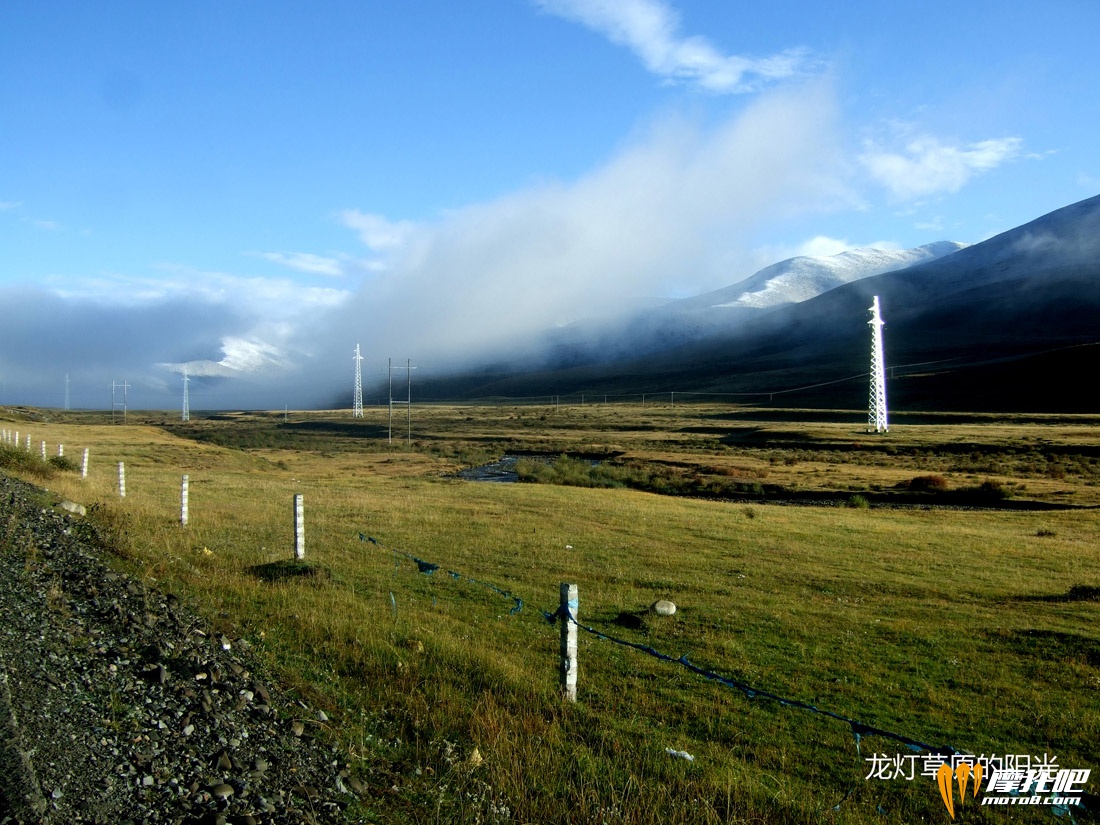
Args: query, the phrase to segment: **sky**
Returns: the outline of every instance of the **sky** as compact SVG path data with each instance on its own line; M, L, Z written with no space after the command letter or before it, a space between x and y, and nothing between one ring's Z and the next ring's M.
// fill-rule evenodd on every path
M311 407L351 401L357 344L366 385L382 380L388 360L432 373L515 354L542 330L728 286L777 261L800 254L829 255L859 246L910 248L942 239L974 243L1100 192L1099 4L1096 0L872 2L657 0L320 0L316 2L8 0L0 5L0 404L110 409L125 382L129 409L179 409L187 370L190 409Z

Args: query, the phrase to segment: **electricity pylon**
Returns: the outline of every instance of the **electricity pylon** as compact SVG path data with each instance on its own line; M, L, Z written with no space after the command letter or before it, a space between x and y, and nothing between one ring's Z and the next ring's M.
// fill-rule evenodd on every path
M879 296L875 295L870 310L873 318L868 322L872 331L872 341L868 428L878 433L889 432L885 380L885 369L882 334L883 321L880 314Z
M184 367L182 376L183 386L183 398L181 420L186 422L189 421L190 414L189 405L189 379L187 369Z
M354 354L355 366L354 401L353 402L353 417L363 417L362 386L361 363L363 359L360 353L360 347L357 343Z

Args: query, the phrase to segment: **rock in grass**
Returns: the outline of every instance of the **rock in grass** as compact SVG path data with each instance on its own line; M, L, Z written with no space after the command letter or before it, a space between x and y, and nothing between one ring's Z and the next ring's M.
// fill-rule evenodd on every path
M84 505L66 499L58 504L59 507L64 510L75 515L82 516L86 516L86 509Z
M654 602L650 608L651 612L659 616L670 616L675 614L677 609L676 605L672 601L662 599Z

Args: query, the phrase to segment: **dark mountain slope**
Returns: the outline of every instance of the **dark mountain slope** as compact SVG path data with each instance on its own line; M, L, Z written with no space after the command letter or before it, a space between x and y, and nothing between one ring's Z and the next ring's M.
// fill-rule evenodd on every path
M777 309L702 340L638 358L555 371L509 374L506 368L453 378L423 390L451 397L564 395L584 392L593 395L649 392L766 393L755 397L766 402L857 409L865 405L869 349L868 308L874 295L879 295L885 322L886 360L892 371L891 407L953 410L1100 411L1093 387L1100 362L1100 347L1079 346L1100 342L1100 196L1055 211L1023 226L928 263L855 281L803 302ZM834 384L789 393L785 391L829 382Z

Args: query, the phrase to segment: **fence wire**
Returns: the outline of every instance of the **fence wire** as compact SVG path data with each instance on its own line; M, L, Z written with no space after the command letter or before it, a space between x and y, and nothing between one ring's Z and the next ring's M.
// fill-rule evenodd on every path
M739 692L749 700L762 699L773 701L784 707L788 707L822 716L846 724L849 728L854 740L857 756L862 758L861 743L863 737L874 736L897 742L914 752L925 751L932 755L947 757L962 755L970 752L947 745L934 745L892 731L886 730L800 700L784 696L720 674L692 663L685 654L678 657L661 652L650 646L617 638L578 621L563 605L553 611L539 611L549 624L553 625L559 620L570 621L579 629L601 640L637 651L663 662L677 665L705 679ZM359 540L414 562L420 574L433 575L441 566L399 549L387 546L375 538L359 532ZM466 581L491 591L513 602L509 615L519 614L525 604L522 598L491 583L474 578L453 570L445 571L455 581ZM1066 817L1071 823L1077 822L1069 805L1054 805L1050 812L1057 817ZM859 783L853 783L836 804L822 810L838 811L851 796ZM396 602L391 591L391 603L396 611ZM879 814L885 813L879 805Z
M952 756L963 752L951 746L935 745L875 726L794 698L784 696L720 674L691 662L686 654L677 657L657 650L650 646L618 638L579 622L561 607L552 612L540 610L544 618L552 625L560 619L569 621L585 632L604 641L634 650L664 662L677 665L701 677L742 693L748 700L766 699L784 706L823 716L849 725L859 754L862 737L875 736L898 742L915 752L926 751L935 755ZM440 565L427 561L400 549L388 547L376 539L360 532L359 539L413 562L421 574L430 575L441 569ZM452 570L446 570L451 579L466 581L492 591L514 603L510 615L520 612L526 602L507 590Z

